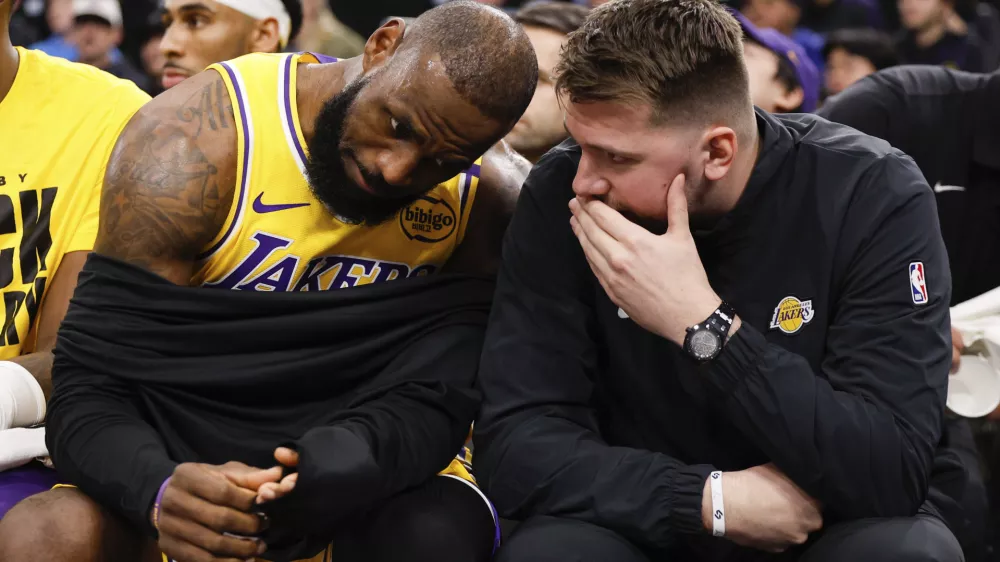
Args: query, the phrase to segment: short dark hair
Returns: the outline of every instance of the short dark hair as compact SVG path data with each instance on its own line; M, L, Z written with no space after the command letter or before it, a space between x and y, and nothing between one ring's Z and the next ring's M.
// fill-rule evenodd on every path
M882 69L898 65L900 60L893 41L889 35L877 30L866 28L858 28L854 29L842 29L829 33L823 51L824 59L828 58L832 51L839 48L853 55L862 57L870 61L877 71Z
M461 97L473 105L485 116L512 127L525 111L534 94L538 79L537 59L530 41L522 28L510 16L499 10L471 0L456 0L434 8L424 13L414 21L400 48L405 48L407 42L435 53L439 56L451 83Z
M694 123L726 117L733 125L752 116L748 76L743 57L743 34L739 22L715 0L616 0L593 9L582 27L569 35L556 70L558 91L568 94L570 101L582 103L604 101L651 104L653 110L653 124L677 120Z
M531 3L517 11L514 15L514 19L523 26L529 26L549 29L567 35L581 27L590 10L584 6L566 2L541 1Z

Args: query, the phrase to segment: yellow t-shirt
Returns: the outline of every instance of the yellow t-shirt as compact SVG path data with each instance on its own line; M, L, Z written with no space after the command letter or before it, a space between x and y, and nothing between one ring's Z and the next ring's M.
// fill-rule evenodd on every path
M3 296L5 317L0 336L0 359L9 359L31 350L33 343L26 340L36 318L46 287L51 283L64 255L71 252L92 250L97 236L100 197L106 165L117 137L133 114L151 98L131 82L122 80L95 68L49 56L41 52L16 48L21 60L10 93L0 103L0 292Z

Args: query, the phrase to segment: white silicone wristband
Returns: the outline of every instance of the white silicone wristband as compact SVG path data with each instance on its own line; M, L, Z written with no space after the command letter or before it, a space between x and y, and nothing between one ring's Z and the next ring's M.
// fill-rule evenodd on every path
M712 498L712 508L713 512L712 517L713 524L712 533L714 537L721 537L725 536L725 515L722 484L722 471L715 471L710 474L710 483Z

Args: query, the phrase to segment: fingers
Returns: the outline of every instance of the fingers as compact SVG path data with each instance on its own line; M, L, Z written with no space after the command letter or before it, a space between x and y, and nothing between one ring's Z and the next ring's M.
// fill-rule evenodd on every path
M297 467L299 460L299 456L297 452L291 449L283 447L280 447L275 450L274 457L281 465L288 467Z
M574 230L579 238L581 233L588 238L592 247L603 256L605 260L614 263L614 256L622 252L621 244L600 226L596 222L590 212L593 207L581 205L579 200L575 199L569 204L576 221L576 226ZM603 205L599 201L594 204Z
M256 503L260 504L269 501L273 501L290 493L294 488L297 481L298 473L286 476L280 483L266 483L260 487Z
M276 482L280 479L283 472L282 467L277 466L264 470L246 466L239 463L228 463L221 467L220 471L227 477L229 481L243 489L254 491L258 490L260 486L266 482Z
M211 469L202 465L182 464L175 469L170 485L165 493L164 502L171 492L182 491L202 499L216 506L230 507L242 511L247 511L253 506L256 495L256 487L249 489L252 482L244 481L245 485L231 481L232 476L222 471L225 467L218 469ZM280 467L273 480L277 481L280 477Z
M594 244L589 236L582 227L577 217L572 217L570 221L571 226L579 241L587 259L595 275L603 283L610 271L607 259Z
M245 562L253 557L241 558L220 558L201 548L172 537L162 537L159 542L159 548L168 560L181 560L185 562Z
M624 244L628 243L647 232L643 228L628 220L620 213L602 201L590 199L575 198L571 203L570 208L578 218L581 213L586 214L600 230L606 233L612 238Z
M960 331L954 325L951 328L952 341L953 347L951 373L954 374L959 370L961 363L961 356L965 349L964 340Z
M173 517L160 517L165 522L174 519L189 520L219 533L228 532L247 536L259 534L263 529L261 519L256 515L234 509L213 504L187 493L183 490L168 488L161 503L162 513Z
M957 348L960 353L964 352L965 348L964 339L962 335L961 331L954 326L952 326L951 329L953 343L953 347Z
M667 201L668 233L678 233L690 232L687 200L684 174L680 174L676 176L668 190L667 197Z
M193 522L178 518L169 518L164 520L160 533L160 547L174 559L196 562L202 560L216 562L223 560L243 561L258 556L267 550L263 542L257 539L248 539L229 536L214 532Z

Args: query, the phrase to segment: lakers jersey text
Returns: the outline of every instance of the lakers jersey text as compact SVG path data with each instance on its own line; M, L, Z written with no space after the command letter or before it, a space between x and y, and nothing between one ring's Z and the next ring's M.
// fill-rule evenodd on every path
M212 66L222 76L230 93L238 135L237 189L229 215L220 233L204 251L193 284L223 289L262 291L319 291L340 289L433 273L443 265L461 241L478 184L479 164L434 188L400 211L394 220L375 226L349 224L336 218L311 192L304 169L309 154L299 122L296 95L296 78L298 65L322 63L316 56L307 54L278 55L254 54Z

